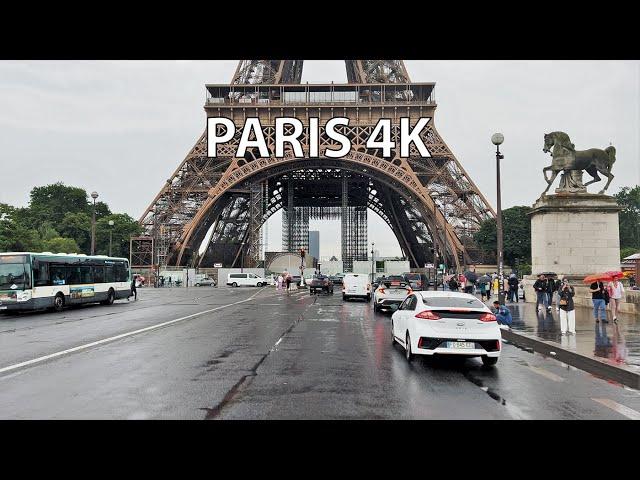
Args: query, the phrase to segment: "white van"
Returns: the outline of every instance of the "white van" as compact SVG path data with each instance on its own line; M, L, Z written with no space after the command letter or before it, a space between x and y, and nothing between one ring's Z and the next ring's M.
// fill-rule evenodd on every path
M266 286L268 282L267 280L252 273L229 273L226 284L233 287L244 286L255 286L259 287Z
M349 273L344 276L342 292L343 292L343 301L353 297L360 298L364 298L369 302L371 299L371 286L368 274L357 274Z

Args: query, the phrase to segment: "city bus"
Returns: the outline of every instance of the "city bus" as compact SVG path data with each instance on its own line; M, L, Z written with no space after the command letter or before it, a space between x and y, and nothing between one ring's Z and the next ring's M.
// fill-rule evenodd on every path
M115 300L130 297L131 273L128 259L103 256L89 256L81 254L64 254L20 252L0 253L0 313L21 310L29 310L52 309L61 312L65 306L88 303L100 303L110 306Z

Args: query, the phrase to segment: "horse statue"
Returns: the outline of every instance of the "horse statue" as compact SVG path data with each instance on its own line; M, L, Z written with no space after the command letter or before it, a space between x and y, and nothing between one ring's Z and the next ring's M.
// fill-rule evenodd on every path
M586 191L586 186L601 180L599 173L608 178L608 182L598 194L604 194L614 177L611 171L615 159L616 149L612 146L607 147L603 150L594 148L582 151L576 151L574 145L567 134L563 132L553 132L544 135L544 144L543 153L551 152L552 160L552 165L543 168L543 175L548 184L542 195L546 194L559 173L564 172L562 181L560 191L573 191L577 190ZM581 179L583 169L594 178L583 185ZM552 172L551 178L546 177L548 170Z

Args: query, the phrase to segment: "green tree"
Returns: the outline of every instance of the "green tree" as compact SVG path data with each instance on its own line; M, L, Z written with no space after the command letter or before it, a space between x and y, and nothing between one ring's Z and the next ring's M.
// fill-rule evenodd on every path
M67 186L60 182L50 185L33 188L30 195L29 212L27 222L31 227L35 227L46 221L52 222L55 225L60 224L67 213L77 213L82 212L87 213L89 206L87 192L82 188Z
M516 257L522 265L531 263L531 231L529 213L532 208L525 206L518 206L503 210L502 214L503 232L503 254L505 264L514 266ZM495 219L489 219L482 223L479 230L475 233L473 238L481 250L487 253L492 253L497 251L497 228Z
M638 248L632 247L625 247L620 249L620 259L622 260L627 257L636 253L638 253Z
M81 251L86 254L90 254L91 240L91 218L87 213L81 212L76 213L67 213L64 217L59 227L60 234L64 237L73 238L79 246Z
M640 249L640 185L636 185L634 188L624 187L614 196L617 202L623 209L619 214L620 248L631 247L636 249Z
M96 254L108 255L109 251L110 232L112 228L113 238L112 255L120 257L129 258L130 237L140 235L142 231L140 224L127 214L111 214L96 221ZM110 227L108 221L114 221L114 226Z
M60 236L49 239L43 242L43 250L48 251L54 253L80 253L80 249L74 239L59 237Z

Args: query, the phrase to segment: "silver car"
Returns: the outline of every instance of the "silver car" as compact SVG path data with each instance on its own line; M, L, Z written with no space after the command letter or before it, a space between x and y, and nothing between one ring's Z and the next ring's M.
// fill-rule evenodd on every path
M202 286L216 286L216 281L208 277L205 277L195 283L195 287Z

